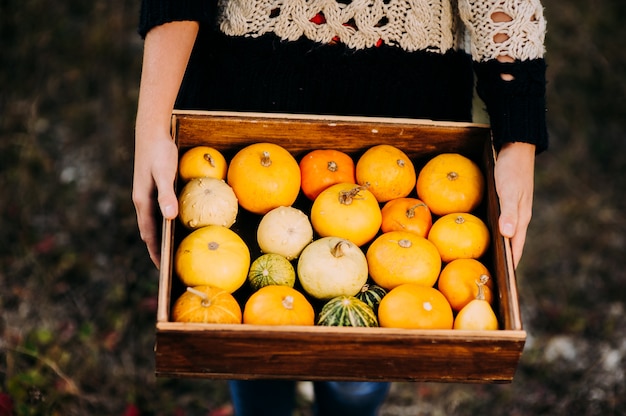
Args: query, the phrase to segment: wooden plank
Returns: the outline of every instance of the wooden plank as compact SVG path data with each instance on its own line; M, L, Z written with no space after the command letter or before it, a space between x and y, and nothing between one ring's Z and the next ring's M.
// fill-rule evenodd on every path
M278 143L297 155L309 150L325 146L351 153L382 143L393 143L412 156L426 157L432 153L479 151L485 139L485 127L466 123L446 123L432 124L424 121L345 117L334 117L316 118L293 115L239 115L216 115L192 113L177 115L179 145L183 148L209 143L220 150L228 150L233 148L233 143L237 143L240 147L262 141Z
M490 333L471 331L430 331L352 328L333 329L320 327L305 328L297 327L282 327L278 328L244 325L196 325L194 330L187 325L160 326L157 342L157 376L200 377L209 375L213 378L241 379L262 378L360 380L422 381L502 383L512 381L525 339L525 332L508 331L496 342Z

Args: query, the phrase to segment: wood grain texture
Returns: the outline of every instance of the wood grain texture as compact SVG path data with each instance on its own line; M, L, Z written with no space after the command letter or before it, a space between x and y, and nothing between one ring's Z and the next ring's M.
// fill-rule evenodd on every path
M247 325L206 325L169 322L169 313L177 281L172 275L174 250L177 242L176 221L164 221L155 350L156 375L166 377L193 377L223 379L273 378L277 379L427 381L484 383L506 383L512 381L526 338L522 325L514 270L511 259L510 242L493 231L489 253L485 259L495 281L498 295L496 304L501 328L497 331L419 330L398 330L383 328L283 327L267 327ZM182 152L196 145L209 145L223 152L227 158L246 145L266 141L282 145L297 158L315 148L333 148L351 154L355 159L370 146L386 143L399 147L413 160L417 169L430 158L439 153L456 152L466 155L478 163L486 174L487 198L479 210L491 230L497 230L499 207L493 178L494 156L488 126L468 123L433 122L426 120L387 119L306 115L203 112L174 112L172 119L173 136ZM255 231L245 214L237 222L238 232Z

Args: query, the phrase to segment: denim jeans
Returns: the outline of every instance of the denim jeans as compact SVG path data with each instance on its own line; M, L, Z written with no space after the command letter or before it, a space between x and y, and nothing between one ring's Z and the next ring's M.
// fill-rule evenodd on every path
M314 382L315 402L313 408L315 416L375 416L388 394L390 383L382 382ZM235 416L292 416L295 404L295 390L296 382L292 381L275 380L267 381L263 380L247 381L237 381L229 381Z

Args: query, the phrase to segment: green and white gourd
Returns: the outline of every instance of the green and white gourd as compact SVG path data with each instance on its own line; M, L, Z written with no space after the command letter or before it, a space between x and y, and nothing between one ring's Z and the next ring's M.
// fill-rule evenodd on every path
M371 283L366 283L361 289L355 296L360 300L364 302L368 305L377 313L379 303L382 299L387 293L385 289L375 284Z
M378 319L372 308L364 302L358 299L354 296L341 295L331 299L323 306L318 317L317 325L326 326L335 326L368 327L378 327Z

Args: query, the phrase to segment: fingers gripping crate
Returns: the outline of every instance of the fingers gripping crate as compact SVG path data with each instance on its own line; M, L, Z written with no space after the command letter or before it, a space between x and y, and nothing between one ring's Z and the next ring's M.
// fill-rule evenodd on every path
M182 290L173 269L173 256L182 226L175 220L164 220L155 345L156 375L166 377L192 377L218 379L265 379L409 381L504 383L512 381L526 338L522 325L510 243L497 232L499 209L494 183L494 155L488 127L484 125L400 119L341 117L304 115L176 111L172 118L173 136L181 152L198 145L209 145L221 151L228 158L244 146L259 142L271 142L283 146L298 159L314 148L331 148L343 151L356 157L366 149L377 144L391 144L403 150L418 165L430 157L443 152L459 152L477 162L485 174L487 184L482 213L491 233L491 245L486 258L497 292L495 307L501 329L494 331L438 330L413 330L381 328L270 326L239 324L195 324L171 322L170 309L175 298ZM252 225L247 226L248 218L244 215L236 220L238 230L253 234Z

